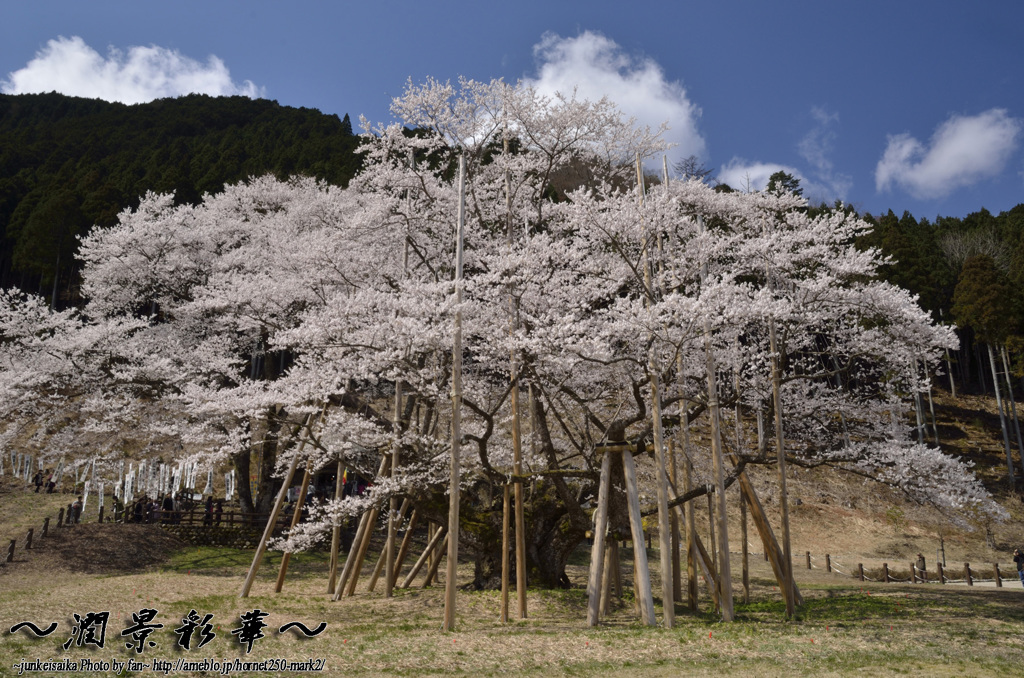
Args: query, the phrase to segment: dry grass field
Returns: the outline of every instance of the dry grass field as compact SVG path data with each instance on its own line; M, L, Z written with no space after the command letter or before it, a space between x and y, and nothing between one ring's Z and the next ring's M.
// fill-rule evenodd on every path
M795 620L785 621L784 608L752 527L750 531L751 599L742 603L739 521L731 515L730 532L737 621L720 623L702 586L700 611L693 614L677 603L677 626L672 629L643 627L635 614L630 587L611 615L597 628L586 627L586 580L589 554L584 544L570 561L570 590L529 590L529 618L500 624L498 592L461 590L458 595L456 632L442 633L443 582L430 588L400 591L391 599L365 589L377 553L370 554L356 595L334 603L326 592L328 562L323 551L295 556L282 593L273 593L281 554L268 554L249 598L238 597L253 551L187 546L155 526L86 523L39 536L42 520L73 500L71 495L34 494L8 476L0 478L0 546L17 539L15 559L0 568L0 676L69 675L54 669L28 670L24 662L69 659L78 675L413 676L443 675L490 676L835 676L858 675L969 676L1019 675L1024 662L1024 588L1013 577L1010 550L1024 541L1024 504L1008 493L999 497L1012 519L986 530L958 528L934 510L910 504L892 492L798 469L791 480L795 574L806 601ZM981 398L977 410L940 400L942 444L951 451L977 460L990 487L999 488L1001 441ZM1003 588L980 582L977 586L863 583L849 575L859 563L874 572L885 562L904 578L916 553L924 553L932 570L941 544L951 577L960 577L964 561L989 579L997 561L1007 579ZM209 619L215 636L205 647L185 651L177 647L175 630L192 610ZM76 646L75 614L109 612L104 648ZM127 648L122 633L142 609L157 610L154 629L142 654ZM243 626L239 615L256 610L265 613L263 633L247 654L233 631ZM754 481L774 518L771 476L754 472ZM328 626L320 635L306 639L295 629L279 632L289 622ZM55 632L38 638L27 627L10 634L11 627L27 620L43 628L57 621ZM660 592L657 550L649 551L655 593ZM630 550L622 552L626 584L632 583ZM36 531L33 551L22 548L29 527ZM471 581L471 564L464 563L459 579ZM841 572L825 572L825 553ZM699 529L707 531L706 514L698 509ZM814 569L806 569L806 551L812 552ZM95 521L95 503L86 512Z

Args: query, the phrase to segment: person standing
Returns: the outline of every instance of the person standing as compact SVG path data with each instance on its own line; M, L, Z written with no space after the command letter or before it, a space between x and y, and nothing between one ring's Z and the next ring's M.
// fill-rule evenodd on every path
M1014 549L1014 556L1013 560L1016 566L1019 578L1020 578L1022 585L1024 585L1024 554L1021 553L1020 549Z

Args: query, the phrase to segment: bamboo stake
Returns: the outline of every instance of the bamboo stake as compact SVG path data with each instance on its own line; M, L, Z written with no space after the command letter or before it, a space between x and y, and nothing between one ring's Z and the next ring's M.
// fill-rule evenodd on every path
M281 489L277 497L263 534L259 543L239 597L244 598L248 597L257 572L266 551L267 542L272 534L277 519L283 506L287 491L292 481L301 454L306 443L306 436L300 440L298 449L293 458ZM312 416L307 415L304 420L303 427L307 427Z
M462 315L461 311L463 272L463 239L465 224L465 155L461 154L459 161L459 192L457 230L455 284L455 318L453 348L452 387L452 429L449 498L449 535L454 535L448 541L448 557L445 587L445 601L443 631L452 631L455 625L459 521L460 475L462 374Z

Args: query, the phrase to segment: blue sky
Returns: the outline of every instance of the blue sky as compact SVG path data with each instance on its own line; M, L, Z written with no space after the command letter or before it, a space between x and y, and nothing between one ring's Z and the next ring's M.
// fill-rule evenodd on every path
M586 96L611 95L626 112L653 126L668 119L674 159L695 153L733 187L759 189L771 171L781 168L798 175L812 199L841 199L871 213L911 211L916 217L963 216L982 207L998 213L1024 201L1024 42L1019 39L1024 3L1000 0L980 3L903 0L843 2L651 2L634 9L622 2L390 2L324 2L311 0L227 2L15 1L0 2L0 91L51 91L134 102L191 91L249 94L375 122L388 121L390 98L400 95L408 78L529 80L544 90L576 86Z

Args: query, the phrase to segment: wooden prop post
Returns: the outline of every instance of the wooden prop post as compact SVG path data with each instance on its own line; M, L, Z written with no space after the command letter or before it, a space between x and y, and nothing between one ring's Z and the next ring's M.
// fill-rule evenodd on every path
M465 154L461 154L459 161L459 186L455 278L455 313L453 347L452 386L452 430L450 463L448 544L443 631L453 631L455 624L459 533L460 469L461 436L462 364L462 314L461 310L463 275L463 240L465 224L465 189L466 167Z
M792 576L792 568L784 568L785 557L776 539L763 507L746 473L742 471L738 476L741 491L748 504L748 508L757 528L765 549L765 554L771 565L781 591L785 592L786 588L787 576ZM803 600L796 583L790 579L789 584L793 593L795 605L802 604Z
M299 522L301 518L302 509L312 474L312 459L307 459L305 471L289 529L293 530ZM283 554L275 589L277 593L281 592L289 564L291 553L286 550Z
M283 506L287 491L290 486L302 452L306 443L305 435L300 441L298 449L292 460L284 482L278 495L253 559L245 580L239 597L244 598L248 597L257 572L266 551L267 542L272 534L278 517ZM311 419L310 414L304 418L303 429L307 428Z
M607 528L607 509L610 491L610 454L619 453L624 472L634 557L635 598L640 608L640 616L645 625L656 624L648 561L646 554L638 494L635 466L632 455L625 443L603 448L601 482L595 519L594 545L592 549L590 571L588 579L588 625L593 626L598 622L605 556L604 547Z
M406 531L399 549L394 566L393 575L393 580L396 586L406 557L411 544L413 533L418 524L419 514L414 510L411 515L408 523L406 527Z
M436 576L441 560L441 555L446 552L447 545L449 540L449 535L446 531L442 542L436 552L436 557L430 566L421 586L424 589L430 586L432 581Z
M434 533L420 557L417 560L408 574L399 587L405 589L409 588L415 578L424 565L426 564L446 534L446 530L442 527L437 529Z
M358 547L352 568L349 572L349 578L345 592L345 597L350 597L354 595L365 558L371 539L373 527L376 523L379 516L379 509L372 507L367 517L367 526L364 532L363 538Z
M501 623L508 623L509 615L510 554L511 487L506 483L503 489L502 551L501 574L501 596L500 619Z
M368 533L372 528L370 521L371 515L375 512L371 511L363 512L358 525L357 530L340 576L339 581L332 600L337 601L342 597L354 568L357 554L361 548L363 540L368 537ZM376 476L381 476L386 472L389 462L388 454L383 456Z
M746 501L741 492L740 499L741 531L742 547L742 570L743 600L744 604L748 604L750 595L749 568L749 553L747 527L747 516Z
M368 591L373 593L377 582L386 565L390 566L390 572L394 572L395 566L394 562L397 555L397 544L392 547L392 553L389 555L386 548L377 561L368 586ZM397 535L398 526L402 523L410 505L410 501L406 498L397 510L393 523L389 517L389 534L393 528L396 537ZM395 585L392 580L392 590ZM386 579L390 575L384 575Z
M333 526L327 594L333 594L335 591L336 579L338 572L340 540L341 527L340 520L337 520ZM343 477L343 466L340 458L337 463L336 478L336 485L334 497L336 501L341 500L344 488Z

